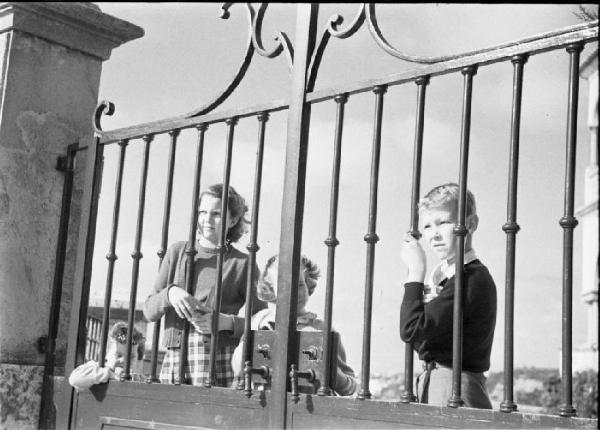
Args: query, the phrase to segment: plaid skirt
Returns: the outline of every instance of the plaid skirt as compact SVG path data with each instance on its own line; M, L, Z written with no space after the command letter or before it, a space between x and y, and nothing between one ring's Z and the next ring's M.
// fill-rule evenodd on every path
M184 377L187 383L193 385L203 385L205 380L209 375L210 347L210 336L202 335L195 330L191 330L188 339L188 354L184 369ZM234 346L219 346L215 356L215 385L222 387L231 387L234 379L234 375L231 365L231 360L234 349ZM180 370L180 352L179 348L169 348L165 354L159 377L161 383L166 384L174 384Z

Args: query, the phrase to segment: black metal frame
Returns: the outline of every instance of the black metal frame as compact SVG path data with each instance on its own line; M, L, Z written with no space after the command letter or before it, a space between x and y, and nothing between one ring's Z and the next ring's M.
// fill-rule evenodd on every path
M66 371L70 372L82 359L85 344L82 335L89 289L103 147L116 142L121 145L110 250L107 256L109 264L100 350L101 362L105 358L113 267L117 257L114 252L118 226L121 184L126 144L141 137L145 143L133 264L129 327L133 325L142 233L146 179L151 142L156 135L170 133L171 146L161 248L158 253L161 264L167 246L175 149L178 134L181 130L194 127L199 131L187 257L187 291L192 288L195 235L204 139L209 124L226 122L228 129L224 167L222 213L227 213L227 196L235 127L239 119L255 117L260 121L254 190L251 239L248 249L252 263L256 259L258 226L257 222L260 199L265 128L270 113L288 109L288 123L279 261L276 340L279 345L291 345L295 336L297 291L296 284L299 274L309 125L312 104L332 100L337 103L329 221L327 282L325 314L326 331L331 331L335 256L337 211L344 108L350 95L368 91L375 92L375 103L368 230L364 238L367 245L367 256L365 286L362 379L358 400L371 398L369 387L371 319L375 253L379 164L384 93L388 87L414 81L418 87L412 189L410 234L419 238L417 205L420 189L426 87L435 76L460 71L464 76L463 111L460 158L458 222L455 228L457 244L456 296L462 298L466 194L473 78L478 68L492 63L511 60L514 66L513 105L507 222L503 228L507 235L507 297L505 363L505 392L501 412L516 411L512 390L512 351L514 292L515 236L519 228L516 222L516 188L518 165L520 114L524 64L529 56L551 50L566 48L571 58L569 86L565 212L559 223L564 230L563 343L564 404L559 412L563 416L575 416L571 395L571 350L572 252L573 230L576 225L573 208L579 54L584 44L598 38L598 22L586 23L535 37L463 54L440 57L424 57L404 54L388 43L378 28L374 4L360 5L354 20L343 30L339 16L332 17L319 40L317 36L318 4L298 5L295 47L284 32L278 32L277 45L268 51L263 47L260 35L266 4L257 10L248 3L249 37L246 52L238 72L222 94L204 106L180 117L104 132L99 124L102 113L111 114L115 107L106 102L100 103L95 116L96 141L89 148L81 239L79 245ZM376 43L387 53L397 58L419 64L415 69L391 76L314 91L319 65L330 37L343 39L352 36L365 22ZM292 70L290 100L219 113L212 113L235 89L245 74L255 53L272 59L284 52ZM287 375L295 361L288 347L276 349L273 359L269 415L270 428L286 428L289 411ZM447 406L461 407L462 300L456 300L454 312L453 390ZM222 230L219 246L216 298L212 325L215 332L219 310L225 229ZM412 386L413 351L406 345L405 378L409 383L401 399L405 403L415 402ZM77 408L77 397L70 388L65 393L63 423L68 425L71 407ZM152 371L147 382L156 382L156 352L160 327L157 322L153 336ZM205 386L212 387L217 335L211 339L210 377ZM318 394L324 396L331 394L329 372L325 370L325 384ZM332 360L330 336L324 336L324 357ZM250 335L249 317L252 309L246 309L246 340ZM254 273L248 273L248 294L252 294ZM251 361L250 345L247 341L243 357ZM127 358L131 355L131 333L129 329ZM182 342L187 340L189 326L185 323ZM223 17L228 18L230 3L223 7ZM252 396L251 388L245 383L245 395ZM181 360L185 360L186 348L181 348ZM127 366L124 379L130 376Z

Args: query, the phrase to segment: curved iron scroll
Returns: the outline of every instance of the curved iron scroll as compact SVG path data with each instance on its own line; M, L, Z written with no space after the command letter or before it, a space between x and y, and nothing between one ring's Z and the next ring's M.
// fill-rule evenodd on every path
M265 49L262 42L262 24L268 4L262 2L256 12L252 4L246 2L246 8L248 12L249 28L249 35L246 47L246 52L236 74L233 79L223 92L212 101L197 109L182 116L188 118L203 115L213 110L220 105L232 94L244 77L250 65L254 52L262 56L269 58L274 58L285 52L286 57L289 69L291 70L293 62L293 46L289 38L286 33L279 31L276 32L274 39L277 43L272 49ZM224 19L228 19L230 15L229 9L235 4L230 2L222 4L220 18Z
M97 106L95 110L94 117L93 125L95 134L99 135L102 133L101 120L102 115L107 115L112 116L115 110L115 105L111 102L106 100L102 100Z
M259 55L269 58L274 58L281 54L281 52L285 52L288 67L291 71L293 64L293 46L289 38L285 32L277 31L273 37L277 44L271 50L267 50L263 47L261 33L262 35L262 24L268 3L261 3L257 13L254 15L252 23L252 39L253 47Z
M410 55L400 51L390 44L384 36L378 24L375 7L376 5L372 3L364 3L359 5L353 21L345 28L342 29L338 27L344 22L343 16L336 14L332 15L329 19L326 27L320 39L311 62L309 73L308 87L309 91L313 90L321 60L326 47L331 37L342 39L348 38L355 34L362 26L366 20L368 24L368 30L374 40L380 48L393 57L410 62L422 64L432 64L452 60L472 53L473 52L442 56L426 56Z
M251 62L254 52L254 40L255 38L253 34L256 14L252 5L247 2L246 7L248 12L249 26L250 30L248 40L246 44L246 51L237 72L232 80L222 93L213 100L198 108L182 116L185 118L199 116L207 113L213 110L225 101L237 87L244 77ZM234 3L224 3L221 8L220 19L227 19L231 16L229 10Z
M293 63L294 50L293 45L287 34L281 31L277 31L273 37L277 44L268 50L264 47L262 39L262 24L268 3L262 3L256 11L251 3L246 3L246 7L248 15L248 24L249 32L244 56L233 78L223 91L211 101L185 114L176 116L172 119L183 119L196 117L209 113L222 104L233 92L238 86L244 77L249 67L255 52L260 55L269 58L274 58L284 52L288 67L291 71ZM112 103L103 101L97 106L94 117L94 129L97 135L101 136L103 132L100 122L102 114L112 115L114 111L114 106ZM231 2L226 2L221 7L220 19L228 19L230 16L230 8L235 4Z

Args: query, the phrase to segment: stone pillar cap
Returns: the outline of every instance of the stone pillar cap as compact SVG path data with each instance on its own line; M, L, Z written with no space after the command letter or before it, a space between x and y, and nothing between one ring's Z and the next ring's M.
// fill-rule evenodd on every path
M0 33L11 31L20 31L84 53L102 60L108 60L113 49L129 41L139 38L144 35L144 30L140 27L102 12L98 6L88 2L0 2Z

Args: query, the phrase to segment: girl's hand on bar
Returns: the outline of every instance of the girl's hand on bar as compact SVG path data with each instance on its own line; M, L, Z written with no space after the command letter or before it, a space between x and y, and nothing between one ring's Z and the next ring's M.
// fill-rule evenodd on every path
M406 282L424 282L426 267L426 258L425 253L419 241L410 234L408 232L405 237L401 252L401 257L404 263L408 268L408 273Z
M196 312L194 316L190 321L199 332L203 334L212 334L212 313L209 308L209 312ZM218 331L233 331L234 327L233 315L231 315L220 313L219 316L218 327Z
M179 317L183 319L187 319L191 321L193 317L194 311L201 309L207 309L194 297L178 286L173 286L169 288L168 295L169 302Z

